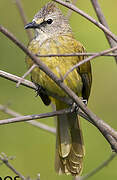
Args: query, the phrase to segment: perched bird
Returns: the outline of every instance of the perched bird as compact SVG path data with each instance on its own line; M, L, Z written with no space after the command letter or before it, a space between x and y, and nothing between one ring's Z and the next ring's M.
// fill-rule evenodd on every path
M70 26L66 17L62 13L60 9L56 6L55 2L49 2L35 15L31 23L27 24L24 29L33 28L35 31L35 36L29 44L28 48L32 53L44 55L53 54L79 53L85 52L85 49L81 43L77 41L74 37ZM57 126L55 164L55 168L57 173L62 174L62 173L69 174L76 176L82 172L84 152L84 148L81 127L80 129L80 124L79 119L76 112L72 112L68 114L62 114L57 117ZM91 67L90 62L88 62L75 69L69 74L64 81L65 85L66 85L80 97L86 100L88 100L90 92L92 80ZM31 78L33 82L39 86L39 94L45 105L49 105L51 101L56 104L56 110L64 109L68 107L68 105L56 99L46 96L45 89L62 97L66 97L68 95L38 67L35 67L31 73ZM84 56L60 57L40 57L41 61L47 65L51 70L54 74L60 78L65 75L65 74L71 67L84 59ZM26 62L29 68L35 63L28 57L26 57Z

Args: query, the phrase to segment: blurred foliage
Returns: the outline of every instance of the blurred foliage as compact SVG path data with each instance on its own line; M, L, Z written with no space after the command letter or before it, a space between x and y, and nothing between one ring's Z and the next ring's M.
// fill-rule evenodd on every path
M15 124L0 126L0 152L4 152L8 155L16 156L15 160L11 162L16 168L20 172L25 176L30 175L32 179L36 178L36 174L41 173L41 180L65 179L67 180L72 178L69 176L57 176L54 170L55 136L45 132L26 123L17 123ZM117 88L117 66L113 58L107 57L101 57L92 61L93 77L93 81L92 90L88 106L95 113L114 128L117 129L117 94L116 96ZM45 107L39 98L35 96L35 92L27 88L20 86L17 90L15 83L9 81L2 78L0 78L0 104L10 104L10 108L22 114L30 114L41 113L51 111L51 107ZM86 154L84 162L84 169L83 174L88 172L98 165L110 155L111 151L110 147L99 131L86 121L82 119L82 128L83 130ZM103 50L109 48L109 46L103 33L103 32L78 14L73 13L70 21L75 37L84 44L88 52L94 52ZM5 36L0 33L0 69L21 76L26 72L25 58L25 54L9 40ZM15 0L0 0L0 23L7 28L22 42L27 46L28 39L25 31L22 22L15 4ZM100 0L99 2L109 25L112 31L115 33L117 28L116 14L117 0L111 0L113 1ZM27 15L29 23L31 21L34 15L48 0L35 0L31 1L27 0L22 0L24 10ZM117 173L116 169L117 159L115 158L110 164L89 180L95 180L104 179L108 180L117 178ZM77 6L95 18L96 16L90 1L82 1L78 0ZM4 177L7 175L11 175L14 177L13 173L3 164L0 168L0 176ZM43 119L40 121L54 126L53 118ZM11 117L1 112L0 113L0 119ZM66 8L61 7L63 11L67 12Z

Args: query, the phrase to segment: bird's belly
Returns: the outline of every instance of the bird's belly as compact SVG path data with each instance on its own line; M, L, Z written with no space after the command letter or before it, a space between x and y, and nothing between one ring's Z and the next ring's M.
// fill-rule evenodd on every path
M37 83L41 85L41 86L49 91L59 95L60 96L66 96L64 91L48 76L42 71L38 68L35 68L32 72L32 80ZM70 73L66 78L64 81L65 85L66 85L72 90L79 96L81 96L82 90L82 86L83 86L81 78L76 69ZM65 74L72 66L70 63L61 63L50 61L52 62L44 62L56 76L60 79L62 79L62 78Z
M76 41L72 38L68 36L59 36L57 37L52 39L48 39L46 42L41 45L36 41L32 41L32 42L29 47L29 50L36 54L59 54L72 53L76 52L75 45ZM41 57L40 59L43 63L47 65L50 70L59 78L61 79L72 66L76 64L80 61L80 58L76 57L48 57L44 58ZM40 84L41 86L51 92L56 93L60 96L65 96L65 92L52 80L42 71L37 67L32 71L32 73L31 74L33 82ZM81 96L83 83L82 82L80 74L79 75L76 69L70 73L64 81L65 85L66 85L72 90L79 96ZM29 67L31 67L33 64L32 60L29 58L27 58L26 61ZM81 45L77 43L77 46L79 46L79 50L80 52L80 47L82 47Z

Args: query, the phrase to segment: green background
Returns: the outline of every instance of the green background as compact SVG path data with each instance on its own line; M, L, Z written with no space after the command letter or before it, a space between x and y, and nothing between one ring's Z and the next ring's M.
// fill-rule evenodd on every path
M72 179L71 176L59 176L55 174L54 167L55 145L55 136L37 128L33 127L27 123L17 123L8 125L0 126L0 152L4 152L9 156L16 156L16 159L11 162L14 167L25 176L29 176L33 179L36 179L38 173L41 173L41 180L53 180ZM92 111L106 122L110 124L113 128L117 129L117 78L117 66L113 58L107 57L101 57L92 61L93 77L93 81L91 94L88 106ZM0 77L0 103L4 105L9 104L12 109L24 115L33 114L37 114L51 111L51 107L45 107L39 98L35 96L35 92L28 88L22 87L16 88L16 84ZM111 154L111 150L109 145L97 129L83 119L81 118L86 152L83 174L87 173L97 166ZM87 50L87 52L94 52L103 50L109 48L109 46L103 33L103 32L78 14L73 13L70 22L76 39L83 43ZM0 33L0 69L16 75L21 76L26 72L25 58L25 54L9 40L4 35ZM28 41L27 35L15 4L15 0L0 0L0 23L11 31L21 42L27 45ZM117 26L117 13L116 9L117 5L117 1L113 0L109 1L105 0L100 0L99 2L102 8L111 30L116 34ZM89 179L92 180L100 180L104 179L108 180L117 178L117 157L110 164L94 176ZM48 1L45 0L35 0L31 1L27 0L22 0L23 7L29 22L33 19L34 14ZM96 16L90 1L82 0L84 1L78 0L77 6L95 18ZM0 175L2 178L8 175L15 176L4 164L0 168ZM53 118L46 118L39 121L54 126ZM0 120L11 117L5 114L0 112ZM62 8L63 11L67 12L68 9Z

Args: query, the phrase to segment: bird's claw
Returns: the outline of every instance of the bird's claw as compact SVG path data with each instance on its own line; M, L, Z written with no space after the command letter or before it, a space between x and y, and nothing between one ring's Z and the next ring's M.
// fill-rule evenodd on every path
M85 105L87 105L88 101L85 99L82 100Z
M79 110L79 106L74 102L73 101L71 108L71 113L76 112L80 111ZM86 99L82 99L82 101L86 106L87 104L87 100Z
M71 107L71 113L76 112L78 112L79 108L79 106L74 102Z

